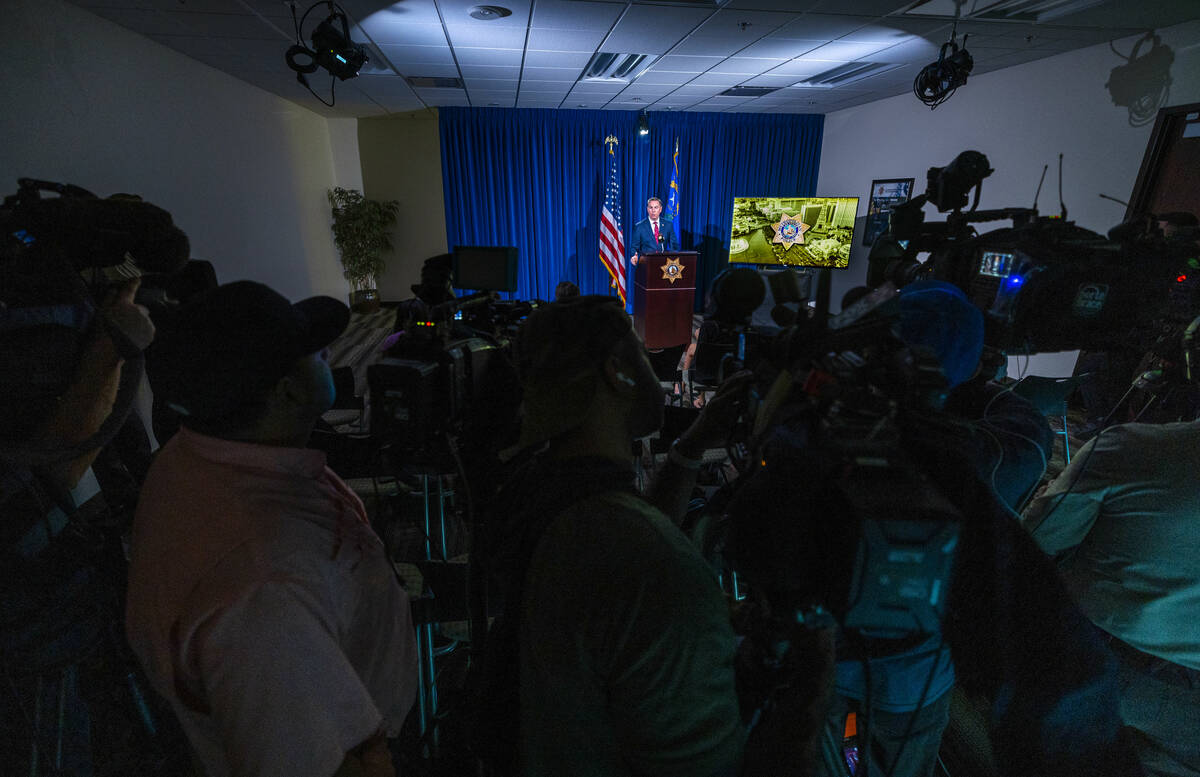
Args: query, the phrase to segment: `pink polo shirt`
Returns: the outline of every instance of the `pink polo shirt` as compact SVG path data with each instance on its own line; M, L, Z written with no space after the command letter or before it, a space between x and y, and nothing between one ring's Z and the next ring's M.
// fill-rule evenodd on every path
M408 598L396 581L380 541L368 525L362 502L326 464L323 452L225 441L183 429L158 453L143 487L134 523L126 622L129 640L156 690L170 701L210 777L233 775L332 775L348 750L382 729L395 734L411 706L417 685L416 650Z

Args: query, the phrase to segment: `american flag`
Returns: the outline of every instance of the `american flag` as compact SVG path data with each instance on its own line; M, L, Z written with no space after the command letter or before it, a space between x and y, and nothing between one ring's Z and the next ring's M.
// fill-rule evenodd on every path
M616 137L609 135L605 140L609 162L604 204L601 211L600 228L600 258L611 277L611 284L617 291L623 304L626 300L626 282L625 253L621 220L617 157L615 153L615 147L618 142Z

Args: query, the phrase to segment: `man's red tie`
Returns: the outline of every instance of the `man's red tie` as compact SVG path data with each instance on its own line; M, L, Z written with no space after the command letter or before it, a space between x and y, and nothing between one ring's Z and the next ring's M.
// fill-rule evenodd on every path
M652 222L653 231L656 241L661 241L661 239L657 222Z

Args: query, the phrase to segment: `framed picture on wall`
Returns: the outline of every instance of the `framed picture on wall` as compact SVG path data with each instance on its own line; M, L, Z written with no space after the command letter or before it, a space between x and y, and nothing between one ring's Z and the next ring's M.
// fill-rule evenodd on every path
M887 230L890 222L891 209L909 200L915 183L913 177L903 179L881 179L872 181L865 226L863 230L863 246L871 246L876 238Z

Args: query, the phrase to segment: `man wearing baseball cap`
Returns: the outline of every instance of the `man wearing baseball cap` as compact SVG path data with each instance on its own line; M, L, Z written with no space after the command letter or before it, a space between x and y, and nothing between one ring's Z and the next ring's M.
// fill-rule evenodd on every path
M344 768L367 775L393 775L385 737L396 734L413 701L416 685L416 652L409 605L359 499L325 464L324 454L304 447L318 417L333 404L334 392L325 349L345 329L349 314L345 304L320 296L292 304L265 285L244 281L219 286L185 307L156 350L149 371L152 387L181 417L181 430L159 451L142 490L133 529L126 623L129 640L157 691L169 700L208 775L332 775Z

